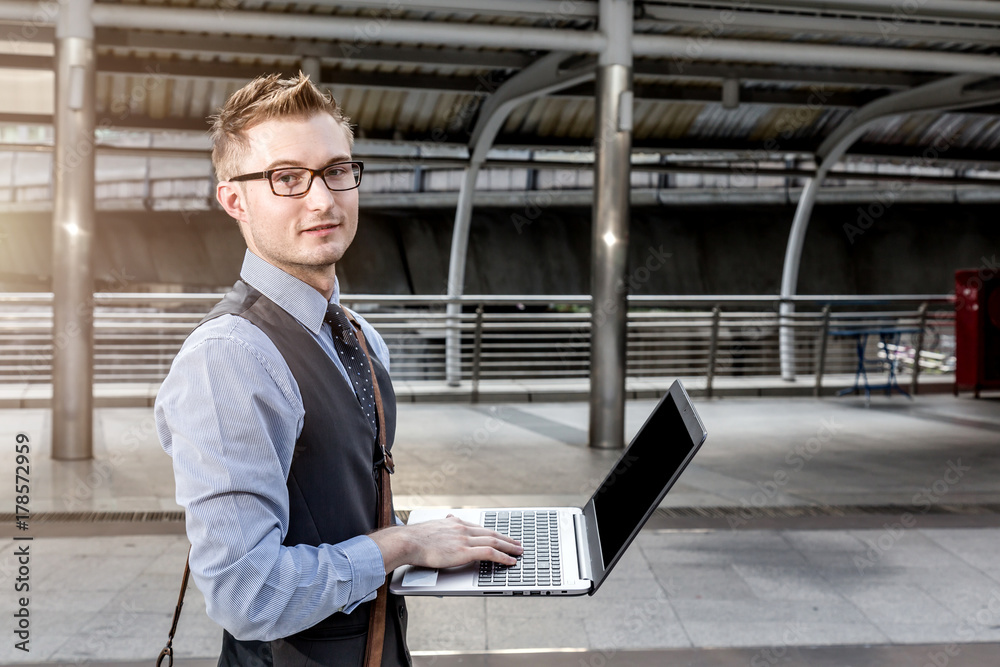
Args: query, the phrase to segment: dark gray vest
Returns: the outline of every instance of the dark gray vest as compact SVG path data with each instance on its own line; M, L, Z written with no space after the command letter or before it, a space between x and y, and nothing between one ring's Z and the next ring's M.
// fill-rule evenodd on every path
M262 330L275 345L292 372L302 396L305 414L302 432L296 442L287 481L289 501L289 526L284 545L337 543L377 529L377 441L351 386L330 358L298 321L254 288L240 280L202 322L227 314L243 317ZM314 664L354 665L356 655L362 656L371 603L364 603L350 614L336 613L308 630L286 639L270 642L270 652L259 642L240 642L226 632L220 665L246 665L245 649L258 659L273 651L275 665L300 660L337 644L337 652ZM383 665L409 664L409 657L405 645L405 607L401 599L390 595ZM396 402L389 374L369 345L384 410L387 448L392 448L396 422ZM227 650L233 655L226 661Z

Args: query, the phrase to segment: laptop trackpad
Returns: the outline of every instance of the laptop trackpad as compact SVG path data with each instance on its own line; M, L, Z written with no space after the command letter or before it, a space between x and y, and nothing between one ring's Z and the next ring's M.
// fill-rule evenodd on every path
M429 568L417 567L410 567L404 574L402 581L402 586L409 586L413 587L420 586L435 586L438 576L438 570Z

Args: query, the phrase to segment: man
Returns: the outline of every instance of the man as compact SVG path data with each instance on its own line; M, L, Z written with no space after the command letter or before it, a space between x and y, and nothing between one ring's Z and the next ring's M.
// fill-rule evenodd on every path
M224 628L220 665L361 665L372 602L388 573L403 563L443 568L483 559L511 565L522 548L502 535L455 519L376 530L378 425L369 387L353 376L370 367L383 398L385 441L391 447L395 429L395 401L388 374L389 358L385 343L370 325L354 313L372 358L358 367L357 340L341 309L335 268L356 235L361 164L352 160L353 139L349 123L335 103L301 74L296 78L260 77L235 93L215 117L212 131L218 202L238 223L247 246L240 282L186 340L158 394L154 413L162 446L173 459L178 503L185 507L193 579L206 598L208 615ZM403 601L388 596L382 665L409 665Z

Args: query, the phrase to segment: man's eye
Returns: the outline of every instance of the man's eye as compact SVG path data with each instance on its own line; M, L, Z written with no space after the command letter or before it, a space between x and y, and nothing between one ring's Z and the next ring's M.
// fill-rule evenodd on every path
M348 169L339 166L330 168L325 172L325 176L338 178L344 176L348 173Z
M299 172L278 172L273 175L273 180L277 183L285 185L294 184L301 180L302 176Z

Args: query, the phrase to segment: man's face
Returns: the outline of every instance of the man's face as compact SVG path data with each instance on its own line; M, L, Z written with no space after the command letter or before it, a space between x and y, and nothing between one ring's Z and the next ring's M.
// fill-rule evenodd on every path
M225 198L234 205L225 207L239 222L249 249L273 265L317 287L311 276L333 276L332 267L342 257L354 238L358 222L358 190L331 192L321 178L316 177L307 193L300 197L280 197L273 194L269 183L265 179L244 182L242 191L234 184L220 183L220 202ZM320 113L307 118L290 118L265 121L245 131L250 147L249 159L241 168L241 173L264 171L283 166L295 166L319 169L332 163L351 160L351 150L345 131L330 114Z

